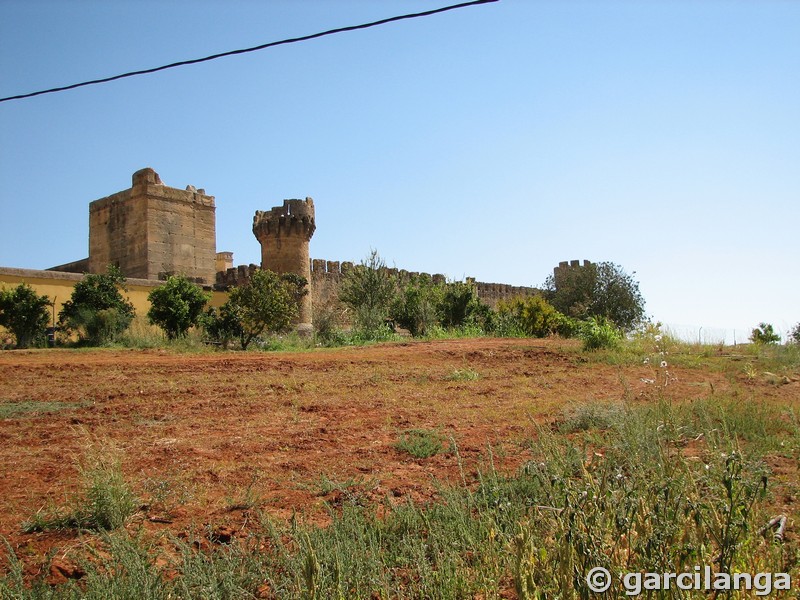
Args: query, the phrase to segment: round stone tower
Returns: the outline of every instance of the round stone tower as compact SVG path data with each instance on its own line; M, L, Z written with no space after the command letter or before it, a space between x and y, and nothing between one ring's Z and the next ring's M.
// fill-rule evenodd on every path
M305 200L293 199L284 200L282 206L273 208L269 211L256 211L253 222L253 232L261 246L261 267L279 274L294 273L303 277L308 281L308 293L301 300L297 328L299 332L310 333L312 328L312 309L310 288L311 282L309 242L315 231L315 212L313 200L307 197Z

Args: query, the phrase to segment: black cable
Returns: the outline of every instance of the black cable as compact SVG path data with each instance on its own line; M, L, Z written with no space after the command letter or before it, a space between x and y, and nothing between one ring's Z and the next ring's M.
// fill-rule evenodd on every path
M276 46L305 41L329 35L363 29L407 19L429 16L434 14L475 5L490 3L499 0L474 0L472 1L421 12L397 16L359 25L338 28L314 34L267 43L258 46L219 53L202 58L182 61L158 67L125 73L118 75L30 93L0 98L0 102L29 98L45 94L59 92L140 75L149 74L177 67L205 62L224 57L252 52Z

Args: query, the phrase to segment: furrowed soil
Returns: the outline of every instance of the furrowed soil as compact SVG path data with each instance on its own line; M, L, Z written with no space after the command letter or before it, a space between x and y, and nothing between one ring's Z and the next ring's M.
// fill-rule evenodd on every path
M218 352L187 354L156 350L48 350L0 352L0 534L23 561L31 578L79 538L74 531L23 533L22 523L40 511L67 506L81 488L79 465L94 448L117 448L124 473L142 506L126 527L184 535L193 530L247 532L248 508L257 507L278 519L298 518L324 526L328 519L325 507L340 500L336 482L357 483L365 502L435 501L439 484L475 481L476 473L491 461L499 471L511 473L529 458L529 443L540 426L552 426L575 404L621 402L657 402L652 367L640 363L617 366L590 358L572 342L550 340L467 339L290 353ZM740 366L721 356L713 366L670 367L670 384L658 393L677 403L724 393L746 401L775 402L800 407L800 382L777 385L758 378L746 378ZM434 430L444 437L445 451L430 458L416 459L395 447L399 435L410 429ZM776 499L776 510L791 512L797 500L790 496ZM779 476L796 480L798 467L783 465Z

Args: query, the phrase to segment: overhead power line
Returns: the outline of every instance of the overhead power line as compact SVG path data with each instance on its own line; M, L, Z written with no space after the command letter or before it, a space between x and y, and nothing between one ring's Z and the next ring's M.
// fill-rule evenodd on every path
M403 20L424 17L444 12L482 4L495 2L499 0L474 0L471 1L421 12L396 16L368 23L338 28L313 34L271 42L248 48L234 50L216 54L201 58L182 61L152 68L129 72L104 78L23 94L0 98L0 102L24 99L46 94L60 92L87 86L105 83L121 79L158 72L173 68L206 62L225 57L253 52L277 46L300 42L335 34L369 28Z

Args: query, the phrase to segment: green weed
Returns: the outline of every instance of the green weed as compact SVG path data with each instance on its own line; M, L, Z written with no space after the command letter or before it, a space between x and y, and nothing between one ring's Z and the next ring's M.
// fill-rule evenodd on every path
M474 381L480 378L480 374L476 371L470 368L465 368L463 369L456 369L446 378L450 381L462 382L467 381Z
M81 407L84 404L78 403L59 402L49 401L31 401L11 402L4 402L0 403L0 419L20 418L34 415L49 414Z
M395 444L396 448L401 451L406 452L415 458L428 458L437 454L442 451L444 438L438 432L422 429L411 429L403 432Z
M40 511L22 525L23 531L28 532L67 529L112 530L121 527L124 523L138 508L137 500L127 484L121 469L121 460L119 452L108 444L89 448L86 458L79 466L79 472L83 483L81 493L69 501L69 506L64 509L51 509L47 511Z
M457 486L441 486L436 500L424 506L387 499L381 506L348 502L330 513L330 523L324 526L278 521L254 509L248 532L205 550L197 537L170 541L168 553L152 538L128 535L123 529L98 534L96 541L102 549L82 566L87 574L80 581L50 588L42 579L24 583L22 564L7 546L7 572L0 579L0 597L26 598L131 597L164 598L245 598L250 597L338 599L345 598L502 598L515 591L518 598L578 600L593 597L584 579L591 568L603 566L615 574L630 572L681 572L708 565L714 572L790 572L795 579L800 575L798 541L790 535L782 544L759 532L770 519L770 494L775 490L764 452L798 441L797 419L768 406L717 398L678 405L662 402L634 405L610 405L597 412L580 405L566 415L568 436L559 428L539 426L529 448L534 458L512 474L499 473L491 466ZM359 480L323 477L317 486L322 493L357 489ZM441 451L441 436L429 430L410 430L402 435L414 446L421 440ZM618 576L607 597L627 597Z

